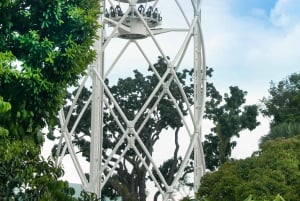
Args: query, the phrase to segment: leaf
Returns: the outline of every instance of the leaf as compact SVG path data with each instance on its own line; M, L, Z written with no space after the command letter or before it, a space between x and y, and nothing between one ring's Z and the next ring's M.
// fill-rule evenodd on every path
M11 107L10 103L3 101L3 97L0 96L0 113L3 113L8 111L12 108Z

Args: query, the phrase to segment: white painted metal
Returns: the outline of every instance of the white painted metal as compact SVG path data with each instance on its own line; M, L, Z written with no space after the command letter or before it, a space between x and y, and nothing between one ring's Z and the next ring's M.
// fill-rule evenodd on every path
M103 15L99 18L99 22L104 27L98 30L99 40L95 41L94 49L97 51L97 58L94 63L90 66L86 77L83 81L65 118L64 112L61 110L59 115L62 133L57 152L57 163L59 165L67 149L70 154L81 181L85 190L95 192L101 198L101 190L117 167L118 161L121 161L128 150L133 150L145 168L160 192L164 201L169 200L176 200L174 194L176 190L179 180L182 176L193 151L194 151L194 181L195 191L199 187L200 179L205 172L205 164L203 150L201 141L202 129L202 120L204 112L204 106L206 91L206 73L205 56L200 16L201 0L190 0L194 14L191 18L181 5L189 3L185 0L103 0L101 3L103 9L110 7L114 8L121 3L127 6L127 10L118 16L108 13L103 10ZM166 94L173 103L176 109L181 118L189 139L189 144L183 158L182 164L173 181L169 186L163 175L159 170L155 160L149 152L140 137L140 133L162 99ZM104 81L115 67L130 45L135 45L157 77L158 83L151 94L133 119L128 119ZM76 154L71 138L91 99L92 106L91 125L90 170L90 177L89 182L86 178ZM137 8L140 4L152 4L153 9L160 6L159 1L169 1L174 3L177 7L188 27L182 28L163 28L159 27L164 20L143 15ZM194 54L194 105L189 105L188 100L176 74L188 50L192 46ZM104 105L108 108L110 114L121 130L120 139L109 154L106 160L102 159L103 127L103 119ZM86 82L87 77L91 77L93 90L91 96L77 119L70 132L68 130L70 117L83 87ZM164 49L164 42L162 43L157 40L157 35L171 32L181 32L186 34L176 53L173 58L168 59ZM168 63L168 68L164 74L160 76L154 67L147 51L139 42L149 37L160 54ZM176 82L180 92L187 105L188 113L193 126L189 126L189 122L185 118L169 88L172 81ZM127 41L118 53L114 52L106 52L108 45L116 38L120 38ZM104 61L106 60L104 53L116 55L110 66L106 68ZM125 140L129 142L123 152L117 158L113 163L113 158ZM136 123L141 119L143 115L145 116L140 126L136 129ZM149 105L153 100L156 95L157 99L153 106L149 109ZM160 186L159 182L153 174L153 169L164 187ZM110 34L106 35L106 29L111 28ZM136 146L137 143L142 150L142 154ZM149 166L145 161L150 161ZM112 104L115 109L117 110L112 110Z
M195 85L195 104L194 106L195 110L196 126L196 130L200 132L199 136L197 138L197 143L195 147L194 154L195 169L194 170L194 181L195 189L198 189L200 185L200 180L205 172L205 161L204 154L202 146L201 134L202 120L204 112L204 106L206 94L206 70L205 55L203 40L202 30L201 29L200 20L198 20L197 24L194 30L194 32L198 37L194 39L194 44L195 52L194 50L195 58L195 62L194 66L201 66L204 68L195 68L195 78L196 76ZM201 2L197 2L200 4L196 5L194 3L194 9L196 10L198 5L199 7ZM200 17L200 12L195 12L195 15Z

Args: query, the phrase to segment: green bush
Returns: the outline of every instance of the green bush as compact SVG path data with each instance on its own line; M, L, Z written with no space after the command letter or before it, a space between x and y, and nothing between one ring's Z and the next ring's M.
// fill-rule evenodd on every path
M242 160L230 161L221 166L218 171L206 174L201 181L201 185L197 194L197 199L200 200L204 197L213 201L239 201L243 200L250 195L252 195L250 198L257 201L272 200L279 194L287 200L292 201L300 201L300 173L299 169L300 165L300 136L287 139L278 139L266 142L262 144L261 151L249 158Z

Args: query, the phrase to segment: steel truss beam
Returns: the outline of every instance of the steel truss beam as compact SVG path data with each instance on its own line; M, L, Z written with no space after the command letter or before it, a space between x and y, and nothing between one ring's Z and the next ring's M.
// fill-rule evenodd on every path
M62 134L59 143L57 153L57 165L60 165L67 150L70 154L77 172L81 180L83 187L86 191L95 192L100 198L102 188L113 174L119 163L129 150L133 150L145 168L161 194L164 201L169 200L175 200L174 193L179 181L182 176L193 151L194 151L194 187L196 191L199 187L200 179L205 172L205 166L204 155L201 141L202 129L202 120L204 112L204 107L206 91L206 72L205 55L200 15L201 0L191 0L194 15L192 19L188 18L181 5L179 0L174 0L188 28L162 29L159 32L150 28L141 13L135 8L136 0L128 0L128 8L122 17L117 21L106 18L103 13L99 19L99 23L104 27L98 30L99 39L95 42L94 47L98 55L96 60L89 68L86 76L83 80L65 117L63 110L60 111L59 116ZM160 171L155 161L147 149L140 137L140 133L146 124L160 102L164 97L168 97L173 103L182 120L190 141L181 165L172 183L169 185ZM104 81L115 67L119 60L131 44L135 45L157 77L159 81L151 94L133 119L127 117ZM161 77L157 72L147 53L137 40L128 40L107 69L104 64L106 49L109 44L118 34L118 29L129 29L122 24L133 10L147 31L148 36L160 53L163 58L168 62L168 67L165 73ZM90 101L92 106L90 161L90 181L86 178L72 144L72 137L77 126ZM194 106L190 104L176 73L190 46L193 46L194 54ZM104 105L108 108L110 114L121 130L121 135L119 140L106 159L102 158L103 128L103 119ZM176 31L186 32L186 36L174 58L169 60L166 55L163 48L164 44L159 43L156 38L156 34L162 34L168 32L178 32ZM71 116L83 87L89 76L92 80L92 93L71 129L71 131L68 130ZM170 90L171 82L176 83L187 107L188 115L192 123L192 127L189 125ZM113 29L107 37L105 28L107 23L113 24ZM117 154L120 147L126 141L128 143L121 154ZM155 96L157 99L153 105L149 110L149 105L153 100ZM155 0L153 4L154 9L158 4L159 0ZM105 8L106 1L101 1L102 8ZM156 173L161 183L157 179L153 174L153 169ZM137 129L136 125L139 120L143 120ZM110 0L108 2L110 6L114 6L114 2ZM141 147L141 151L137 147L137 143ZM149 166L145 161L150 161Z

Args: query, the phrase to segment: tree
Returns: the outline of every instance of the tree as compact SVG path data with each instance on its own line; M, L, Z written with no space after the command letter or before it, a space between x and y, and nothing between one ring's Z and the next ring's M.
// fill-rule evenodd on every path
M224 93L224 99L216 89L212 83L207 83L207 92L208 100L206 103L206 112L205 117L208 119L213 121L214 127L210 130L213 132L205 136L206 138L203 145L205 154L206 164L208 169L213 170L217 168L221 164L225 162L231 156L231 151L236 145L236 141L231 141L232 137L239 137L241 131L245 129L253 130L259 124L256 119L258 114L258 107L255 105L244 105L247 92L240 90L237 86L233 86L229 87L231 93Z
M0 178L2 185L0 185L0 195L2 200L31 200L35 199L44 200L52 200L56 199L67 200L74 200L72 197L74 190L68 187L68 183L61 181L57 181L57 178L61 176L63 172L61 168L54 167L54 163L51 161L46 161L42 158L39 157L39 149L30 139L22 140L13 140L9 139L9 132L5 127L0 127L0 152L2 153L0 156ZM7 102L3 101L3 97L0 97L0 115L1 117L11 109L11 105ZM30 187L30 189L26 188Z
M209 134L204 145L206 153L206 160L211 170L220 165L221 157L224 163L230 154L235 142L229 142L233 136L238 136L240 131L247 128L251 130L255 128L258 124L256 118L258 113L256 105L244 106L246 92L232 86L230 95L226 94L224 98L225 104L222 103L223 98L215 88L212 83L208 83L208 92L209 100L207 103L207 118L211 119L219 128L218 135ZM163 129L172 128L174 132L175 139L174 143L176 148L174 152L173 157L163 163L159 168L165 177L167 183L171 183L181 163L181 159L178 155L179 144L178 137L182 122L170 100L165 95L154 114L149 120L141 134L143 140L150 154L152 154L155 142L159 139L159 135ZM131 151L120 164L116 170L117 174L112 177L108 182L107 188L105 188L103 194L111 197L120 196L124 199L134 200L135 199L142 200L146 198L145 193L146 171L135 153ZM156 76L153 74L145 76L136 70L133 78L119 79L116 85L110 87L111 91L127 117L131 119L146 100L158 81ZM89 141L84 136L90 136L90 119L88 110L84 115L77 128L75 137L74 144L78 145L83 154L89 161ZM121 132L119 126L113 121L113 117L106 112L104 115L104 149L111 150L121 136ZM189 102L192 103L193 88L190 81L193 71L185 71L178 74L188 96ZM80 112L91 93L88 89L84 89L75 110L71 121L75 121ZM186 114L186 108L178 90L176 89L176 85L172 85L170 89L177 101L184 114ZM165 61L160 57L155 67L161 76L167 67ZM191 166L186 168L186 173L193 171L191 159ZM211 76L213 70L208 68L207 71L208 76ZM126 141L118 153L121 154L126 145ZM160 194L158 191L153 200L157 200ZM129 169L127 164L131 164L132 171L128 172ZM69 97L75 96L76 92L75 90ZM117 115L118 113L112 104L112 107ZM148 106L151 108L155 100ZM120 124L125 125L122 119ZM104 151L104 157L108 157ZM138 127L141 122L137 122ZM158 177L154 171L154 176ZM216 131L215 127L212 131ZM66 110L70 107L65 107Z
M17 196L24 200L72 200L68 191L67 183L56 180L64 172L59 168L55 168L51 162L40 158L39 156L44 137L40 130L46 126L54 124L58 110L63 102L66 88L76 82L86 67L93 59L95 54L90 48L95 37L98 26L97 19L99 12L98 0L72 0L68 1L60 0L2 0L0 4L0 95L5 101L10 103L11 108L0 115L1 135L0 147L1 151L0 173L1 177L0 196L2 200L10 200ZM20 191L14 194L14 190ZM4 102L0 101L2 106Z
M284 122L277 125L271 127L269 133L261 138L260 140L260 144L262 144L269 140L275 139L278 138L289 138L298 135L300 135L300 124L298 123Z
M285 79L276 84L272 82L269 90L270 96L266 98L265 96L262 101L266 107L262 111L264 115L272 118L271 127L285 122L296 122L296 123L300 122L300 74L294 73L289 76Z
M272 82L269 90L270 96L266 98L265 96L261 102L266 106L262 111L265 116L272 118L270 126L270 131L268 134L261 138L261 144L268 140L277 138L282 137L288 138L300 134L300 74L294 73L289 76L285 79L276 84Z
M0 94L11 103L12 107L11 114L11 118L15 121L6 120L1 123L7 125L11 132L11 135L22 135L26 133L35 133L46 125L45 120L49 123L56 118L57 112L63 101L65 95L64 92L67 86L76 82L86 67L93 59L96 54L89 48L93 43L98 25L96 20L99 13L99 6L96 0L63 1L61 0L15 0L17 1L3 0L0 5L0 41L1 63L7 63L1 67L0 87ZM23 117L17 117L18 111L23 111ZM23 130L15 131L16 127ZM19 66L15 65L19 62Z
M300 136L287 139L279 139L268 141L262 145L262 149L251 157L246 159L240 160L229 161L220 166L220 168L215 172L206 174L201 181L201 185L197 194L197 198L205 197L209 200L219 201L234 201L243 200L251 194L254 200L272 200L279 194L287 200L296 201L300 199L300 179L299 165L300 161Z
M7 135L0 135L0 149L1 153L0 160L0 181L1 179L0 192L1 200L53 200L69 200L67 201L76 200L72 198L74 190L69 187L67 182L57 180L63 175L63 169L55 167L53 162L39 157L40 152L39 147L36 147L35 143L29 139L23 140L10 140Z
M285 199L281 196L278 194L273 201L285 201ZM245 200L243 201L259 201L254 199L253 200L253 196L251 195ZM268 201L266 200L264 199L264 201Z
M170 184L176 173L181 162L178 152L179 148L178 137L180 129L183 125L182 121L169 95L165 94L158 105L154 112L150 117L139 135L151 156L154 150L154 146L158 139L162 130L170 128L174 131L175 139L174 143L176 148L173 157L166 164L165 179ZM105 189L103 190L102 194L111 197L121 196L124 201L128 200L133 201L137 200L142 201L146 201L146 182L148 178L147 172L137 154L131 148L125 155L124 160L120 161L113 176L109 179ZM144 75L136 69L134 72L134 77L120 78L116 84L109 87L111 92L120 106L123 110L128 119L132 119L137 112L141 108L156 86L159 80L153 71L149 69L148 75ZM120 126L114 121L113 117L108 111L108 106L106 106L104 116L104 141L103 145L104 150L103 155L104 159L108 158L108 153L116 144L122 136ZM85 137L90 136L90 107L84 115L75 132L75 138L73 142L77 145L89 162L89 140ZM184 87L188 100L192 103L193 88L190 82L192 72L185 70L176 74ZM170 86L170 91L175 98L178 105L184 115L188 114L185 102L178 88L178 85L173 81ZM72 117L71 122L76 120L85 102L91 93L88 89L84 89ZM160 57L154 67L161 77L167 68L167 61ZM160 93L164 89L162 87L147 108L146 112L142 114L142 118L135 125L136 130L147 116L147 112L152 108ZM126 139L112 160L116 162L119 156L124 150L126 146L129 142ZM125 124L116 108L110 101L111 108L119 118L121 126ZM147 165L151 164L143 152L142 155ZM138 151L142 152L141 147L137 144ZM76 92L68 96L73 96ZM68 110L68 106L64 109ZM161 188L165 188L162 184Z

